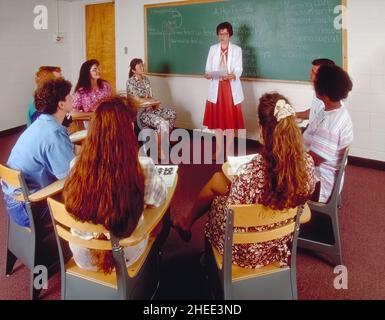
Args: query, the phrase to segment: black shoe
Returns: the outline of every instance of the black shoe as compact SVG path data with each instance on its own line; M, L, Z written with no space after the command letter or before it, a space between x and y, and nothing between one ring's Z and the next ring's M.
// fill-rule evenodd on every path
M177 228L178 233L181 239L186 242L190 242L192 235L191 231L187 230L183 230L179 228Z

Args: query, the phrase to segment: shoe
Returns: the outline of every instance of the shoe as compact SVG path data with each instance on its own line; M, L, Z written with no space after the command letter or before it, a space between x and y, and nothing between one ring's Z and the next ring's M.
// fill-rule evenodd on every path
M189 230L185 230L180 228L180 227L173 224L172 225L172 226L178 233L181 239L185 242L190 242L192 235L191 231Z
M177 228L178 233L180 237L183 241L187 243L190 242L192 235L191 231L187 230L184 230Z

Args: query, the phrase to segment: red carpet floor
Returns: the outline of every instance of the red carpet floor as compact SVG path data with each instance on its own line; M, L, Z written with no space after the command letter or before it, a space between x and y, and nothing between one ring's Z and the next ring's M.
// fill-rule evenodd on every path
M344 188L342 194L343 203L340 212L340 220L344 262L348 271L348 289L336 290L333 286L334 279L337 275L333 273L333 267L320 258L306 252L299 251L297 265L298 293L299 299L385 299L385 218L385 171L381 171L348 165L346 171ZM156 299L209 299L207 286L199 260L200 256L203 251L203 233L204 217L194 225L192 241L187 244L180 240L177 234L172 229L165 244L161 274L161 285ZM171 215L176 215L190 209L193 200L203 185L215 171L220 170L220 165L181 165L179 169L179 184L171 208ZM0 203L0 299L29 299L29 275L27 269L21 264L10 278L5 278L5 238L6 234L5 213L2 201ZM60 276L57 274L49 280L48 289L42 292L41 299L60 299ZM0 138L0 160L3 164L8 157L10 151L19 134L13 134ZM248 146L248 153L256 152L255 146Z

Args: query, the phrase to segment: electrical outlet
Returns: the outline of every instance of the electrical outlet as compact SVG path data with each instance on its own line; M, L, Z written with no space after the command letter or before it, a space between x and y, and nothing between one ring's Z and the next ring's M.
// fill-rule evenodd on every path
M54 43L59 44L65 43L64 42L64 34L62 33L54 33L54 40L53 38L54 42Z

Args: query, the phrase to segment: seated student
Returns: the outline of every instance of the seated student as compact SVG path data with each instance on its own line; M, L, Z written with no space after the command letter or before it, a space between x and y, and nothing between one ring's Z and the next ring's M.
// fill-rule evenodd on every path
M317 113L303 136L306 147L313 158L317 169L317 173L320 183L312 200L323 202L327 202L331 194L339 166L345 150L353 141L353 128L350 116L342 100L347 97L353 86L349 76L343 69L336 65L332 66L328 65L319 67L314 83L315 91L317 96L324 104L324 109Z
M88 134L83 144L83 148L64 186L63 195L66 208L76 219L102 225L116 236L127 237L131 235L141 218L145 205L158 207L166 200L167 188L163 180L159 175L151 159L147 157L138 157L138 149L133 127L133 111L122 97L112 97L100 103L91 119ZM111 251L103 251L91 250L69 243L75 262L80 268L108 273L114 269L113 257ZM148 237L137 245L124 248L125 256L127 265L131 265L140 257L147 245ZM91 239L98 236L92 234L71 230L73 234L83 239ZM104 237L109 235L98 235Z
M312 101L310 108L304 111L298 112L296 112L296 117L300 119L307 120L309 120L309 124L312 122L315 116L319 111L324 109L324 106L323 102L314 95ZM312 67L310 70L310 79L313 84L314 84L315 77L320 66L327 65L335 65L334 61L331 60L326 58L319 58L321 59L316 59L312 61Z
M288 103L288 99L277 93L266 93L260 99L258 110L260 128L263 146L261 152L254 157L250 162L240 167L231 183L222 173L216 173L200 192L190 212L186 215L173 217L173 224L178 230L183 240L189 240L191 226L195 220L209 210L205 231L206 235L211 243L223 254L226 211L229 204L249 204L258 203L278 210L295 207L304 203L310 198L315 186L314 173L314 163L311 157L304 151L301 133L295 122L295 111ZM261 244L255 244L233 245L233 262L241 267L256 268L266 265L273 261L278 261L282 266L287 265L290 254L289 245L292 237L288 236L278 240L271 241ZM263 226L262 229L268 229L276 226Z
M61 68L56 66L41 66L38 70L35 75L35 79L36 87L40 87L43 83L53 79L62 78L61 72ZM32 97L28 104L27 111L27 126L31 125L37 118L41 113L36 110L34 98ZM69 112L64 119L62 125L67 127L71 121Z
M106 80L101 79L100 66L99 62L95 59L91 59L83 63L80 70L79 77L77 84L75 88L74 99L74 110L77 111L91 112L95 110L99 102L103 99L107 97L112 96L113 92L111 87Z
M139 117L141 126L151 128L157 131L158 135L158 147L160 147L161 138L161 134L168 134L174 127L176 116L176 112L168 108L158 106L156 107L149 107L142 109ZM143 98L153 98L149 79L144 74L143 60L135 57L130 63L129 78L126 85L127 87L127 96L132 96L138 98L139 100ZM164 158L163 150L159 148L161 153L160 158Z
M61 125L65 116L72 108L72 96L70 93L72 86L70 82L61 78L62 79L51 80L45 83L36 90L34 98L37 110L42 113L37 120L22 133L12 150L6 165L13 169L20 170L25 180L30 193L35 192L47 186L57 180L66 177L69 171L70 162L74 156L74 147L69 138L66 128ZM2 182L2 187L7 210L11 218L18 224L25 227L29 226L29 219L23 202L19 202L13 199L12 195L20 194L20 190L15 189ZM34 211L38 219L43 225L50 223L50 217L46 203L38 204Z

